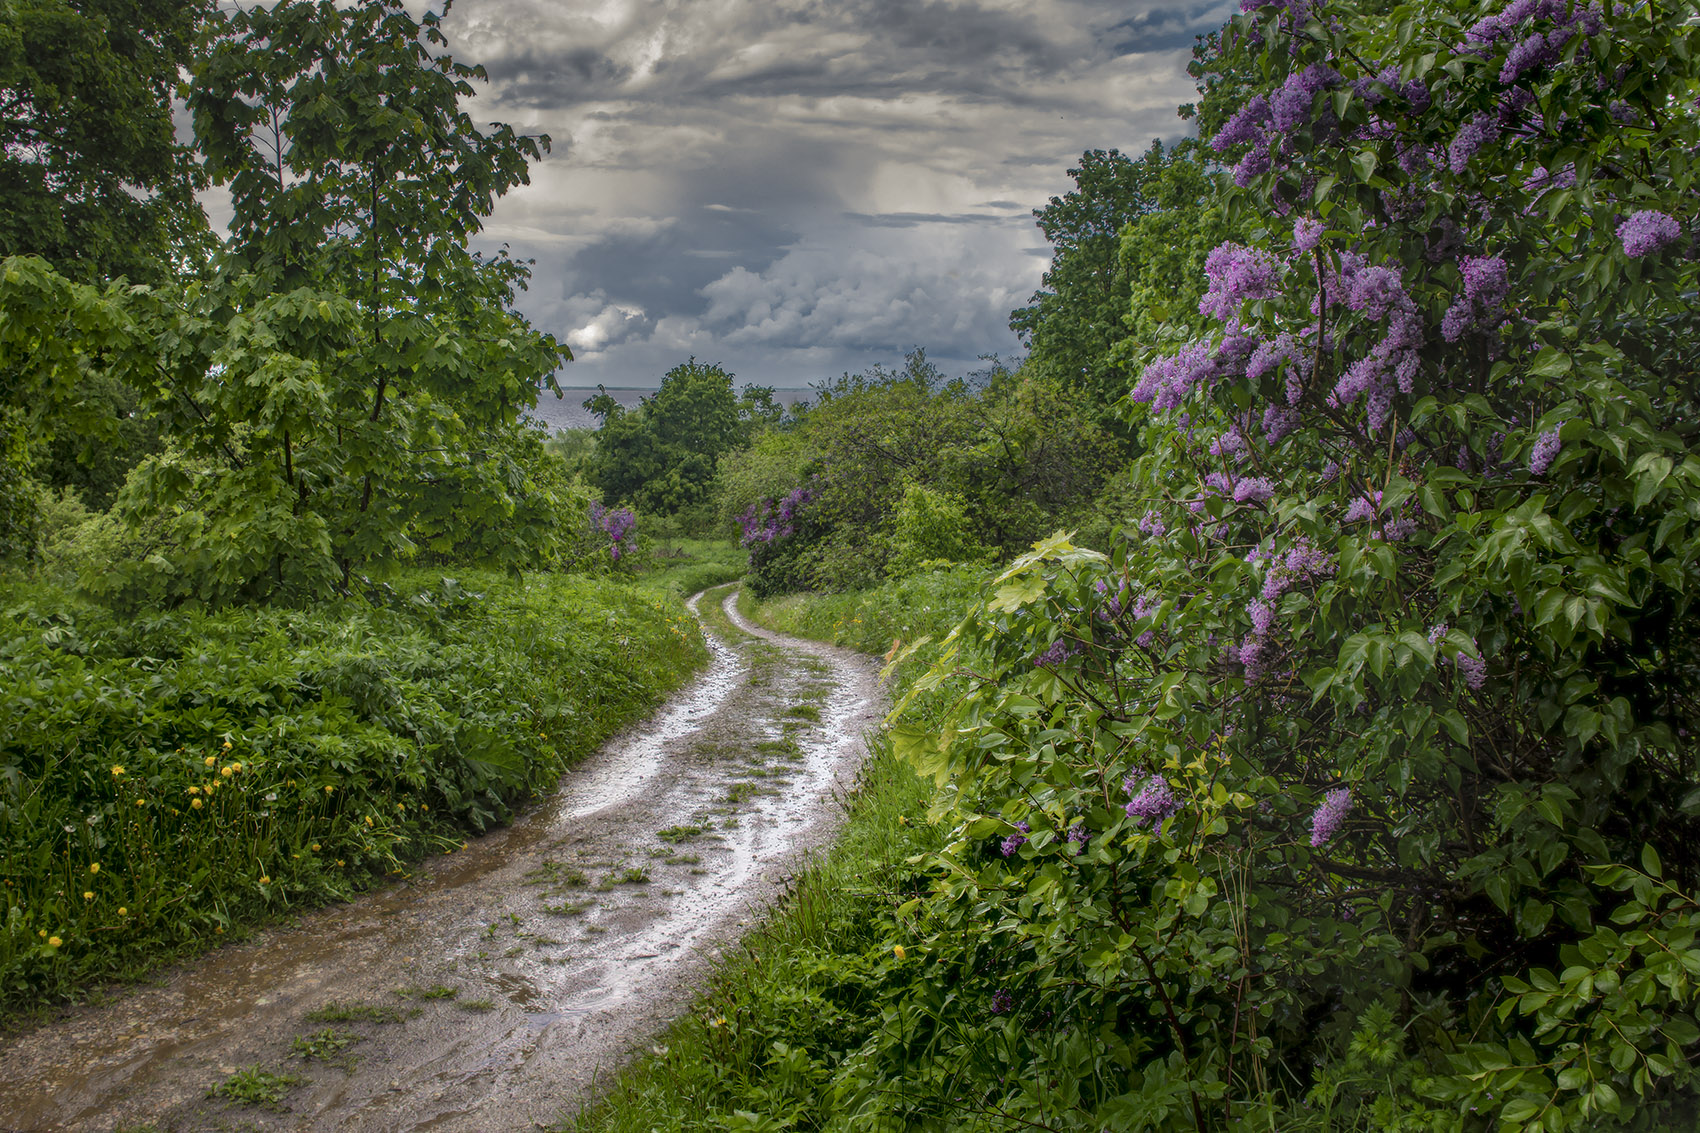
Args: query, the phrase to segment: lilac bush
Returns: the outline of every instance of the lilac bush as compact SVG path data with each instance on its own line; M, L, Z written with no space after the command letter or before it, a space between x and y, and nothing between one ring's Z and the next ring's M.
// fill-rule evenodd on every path
M964 673L971 687L938 734L899 738L922 766L948 776L965 846L999 831L1013 799L1032 824L1025 887L946 855L936 905L980 910L1002 933L1034 944L1033 976L1068 985L1156 1046L1141 1065L1151 1128L1284 1127L1270 1081L1285 1074L1331 1106L1361 1105L1362 1127L1578 1130L1675 1127L1700 1088L1700 775L1688 737L1700 729L1700 433L1696 221L1700 208L1700 29L1675 5L1426 0L1388 13L1343 3L1249 5L1205 63L1204 132L1242 190L1231 206L1263 215L1263 236L1216 249L1198 319L1174 319L1175 338L1134 368L1126 414L1145 448L1133 475L1143 495L1121 540L1090 550L1060 534L1011 564L952 641L931 688ZM1350 1073L1359 1021L1388 1016L1414 1052L1377 1096ZM1033 657L1065 637L1083 650L1064 670L1034 669ZM1076 852L1064 833L1083 823L1090 848Z

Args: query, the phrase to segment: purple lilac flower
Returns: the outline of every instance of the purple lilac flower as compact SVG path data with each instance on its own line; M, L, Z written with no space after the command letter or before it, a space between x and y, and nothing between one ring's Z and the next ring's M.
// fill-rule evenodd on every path
M1381 494L1380 490L1374 490L1371 495L1357 497L1350 504L1344 517L1344 522L1350 523L1366 521L1375 518L1380 504Z
M1321 221L1313 218L1301 217L1294 224L1293 249L1296 254L1308 254L1318 246L1327 226Z
M1498 78L1501 83L1509 84L1517 82L1526 72L1547 67L1559 61L1561 44L1549 44L1548 37L1538 31L1527 36L1509 51Z
M1266 442L1272 445L1277 443L1287 435L1297 428L1301 421L1301 416L1297 410L1287 406L1271 405L1266 408L1263 416L1262 425Z
M1331 840L1338 832L1352 804L1351 789L1340 787L1329 791L1311 818L1312 833L1310 843L1313 848L1319 848Z
M1074 644L1064 639L1059 639L1046 650L1036 656L1033 662L1035 668L1045 667L1054 668L1069 658L1077 654L1079 650Z
M1076 823L1067 830L1067 842L1080 847L1081 852L1085 850L1090 840L1090 833L1084 823Z
M1431 626L1428 635L1428 640L1430 644L1437 644L1449 631L1448 623L1442 622Z
M1677 221L1665 213L1655 210L1641 210L1631 215L1618 225L1617 232L1627 256L1638 258L1657 251L1680 237L1681 228Z
M1508 265L1502 257L1465 257L1461 263L1465 294L1472 301L1484 307L1495 307L1504 303L1509 294Z
M1208 384L1221 374L1221 368L1208 342L1200 341L1188 345L1175 354L1155 361L1146 367L1129 395L1135 402L1150 403L1155 411L1175 408L1197 387Z
M1273 162L1269 152L1264 146L1257 146L1248 151L1235 166L1232 172L1232 178L1236 186L1243 188L1247 187L1258 177L1268 172L1272 167Z
M1226 323L1236 315L1244 300L1269 298L1277 292L1279 266L1270 254L1260 249L1248 248L1231 242L1220 245L1209 254L1205 263L1205 273L1210 285L1199 305L1199 311Z
M1493 115L1481 113L1471 118L1460 130L1448 147L1448 166L1455 175L1463 173L1471 158L1483 148L1498 140L1500 129Z
M1263 96L1259 95L1251 99L1237 110L1210 141L1211 148L1220 153L1245 143L1261 144L1266 138L1265 126L1269 115L1269 104Z
M1154 509L1150 509L1142 516L1137 525L1140 532L1150 538L1159 538L1166 534L1167 529L1166 524L1161 515Z
M1235 502L1260 504L1268 502L1275 495L1273 483L1265 477L1248 477L1240 480L1233 487L1232 498Z
M1485 685L1487 678L1487 664L1482 658L1459 652L1455 660L1456 667L1464 677L1467 687L1473 690L1479 690Z
M1532 448L1529 461L1530 472L1537 476L1545 474L1562 448L1559 429L1555 428L1541 434Z
M992 996L990 1006L991 1013L996 1015L1007 1014L1013 1009L1014 1001L1013 995L1008 989L1000 988Z
M1275 611L1270 604L1260 599L1254 599L1247 604L1246 609L1251 621L1253 634L1258 637L1267 637L1272 630Z
M1289 134L1309 123L1316 94L1340 82L1340 73L1322 63L1314 63L1302 70L1289 75L1281 87L1269 97L1270 125L1278 134Z
M1029 825L1024 821L1018 821L1013 824L1018 832L1012 833L1003 839L1001 843L1001 854L1006 858L1012 856L1020 847L1028 841L1027 835L1030 831Z
M1134 798L1125 807L1127 816L1136 819L1135 826L1142 826L1148 821L1154 821L1156 832L1160 834L1163 824L1180 809L1181 804L1163 776L1153 776L1141 783L1135 778L1130 778L1124 782L1124 790Z

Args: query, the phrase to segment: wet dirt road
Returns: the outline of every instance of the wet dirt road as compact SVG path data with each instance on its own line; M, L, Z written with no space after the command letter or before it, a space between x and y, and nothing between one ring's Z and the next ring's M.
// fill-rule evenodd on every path
M685 1008L709 961L757 914L804 852L828 839L862 751L862 736L884 710L872 663L848 651L777 636L745 623L723 591L710 591L702 613L713 653L709 668L649 721L628 731L563 779L561 791L513 825L422 867L412 880L210 954L167 974L160 982L0 1041L0 1130L304 1130L351 1133L427 1130L454 1133L542 1128L562 1120L639 1045ZM206 1096L209 1089L249 1066L300 1079L270 1108Z

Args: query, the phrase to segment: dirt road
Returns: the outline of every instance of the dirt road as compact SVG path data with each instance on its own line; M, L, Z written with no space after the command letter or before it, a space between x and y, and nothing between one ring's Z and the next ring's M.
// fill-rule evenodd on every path
M714 653L709 668L651 720L625 734L564 778L560 792L510 827L423 866L412 880L205 956L148 986L5 1040L0 1057L0 1130L158 1130L481 1131L531 1129L555 1123L685 1005L711 958L755 915L804 852L828 838L839 812L834 796L848 784L862 753L862 735L884 711L872 664L850 652L775 635L748 625L716 590L702 614ZM228 1091L276 1103L247 1104L207 1093L226 1081ZM288 1087L247 1072L250 1067L300 1083Z

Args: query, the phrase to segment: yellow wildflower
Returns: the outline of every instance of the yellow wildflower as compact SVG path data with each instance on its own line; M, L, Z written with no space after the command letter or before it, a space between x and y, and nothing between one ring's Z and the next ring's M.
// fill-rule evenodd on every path
M41 929L43 930L38 930L38 936L45 938L48 935L46 929Z
M263 885L268 885L272 882L269 876L260 876L259 883Z
M127 908L121 906L117 911L119 916L127 916L128 912Z
M234 768L231 766L227 766L222 768L220 773L222 776L227 778L234 774Z
M146 806L146 800L142 798L138 798L136 801L136 805L139 807Z
M192 785L187 788L187 793L192 796L200 794L200 787Z
M373 818L368 814L365 818L365 824L369 827L373 826Z
M100 863L96 862L89 865L89 874L97 874L100 869Z
M240 773L243 768L243 764L240 762L236 762L231 765L233 771Z
M233 747L231 741L225 740L222 746L224 750L229 750Z
M95 898L95 894L91 891L85 891L83 894L85 901L91 901Z
M314 852L320 851L321 847L319 843L313 843L310 848Z
M199 797L192 799L190 804L193 809L201 809L203 806L203 801Z
M893 951L895 957L899 960L903 960L906 956L906 949L900 944L894 946Z
M123 765L114 765L111 769L111 773L114 778L124 776L126 770Z
M212 767L216 765L216 756L209 756L204 759L204 765L208 767Z
M422 803L419 809L422 811L427 812L429 811L429 806Z
M332 785L328 784L324 786L324 792L328 794L332 793L333 789Z
M62 946L62 940L59 936L55 935L49 937L47 942L49 946L56 949Z

